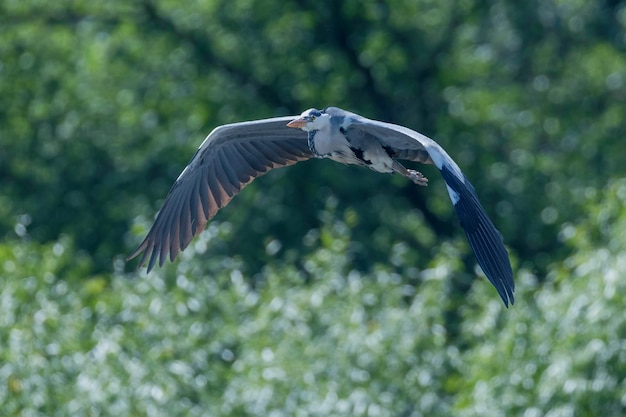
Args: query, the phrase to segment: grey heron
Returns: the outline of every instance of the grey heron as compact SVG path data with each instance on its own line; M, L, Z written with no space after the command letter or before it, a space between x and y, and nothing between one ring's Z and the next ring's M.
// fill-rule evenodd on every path
M514 303L514 283L510 260L501 235L480 203L476 191L455 162L439 144L424 135L402 126L369 119L336 107L329 107L322 110L310 109L297 116L280 117L223 125L216 128L208 135L172 186L148 234L136 250L129 256L129 260L143 252L139 262L139 267L148 261L147 270L151 270L157 262L161 267L168 256L172 262L180 252L186 248L194 236L203 230L210 219L250 182L272 169L286 166L311 158L329 158L340 163L359 165L381 173L397 173L419 185L427 185L427 178L417 171L405 168L398 160L406 160L435 165L441 172L451 201L480 267L497 290L506 306Z

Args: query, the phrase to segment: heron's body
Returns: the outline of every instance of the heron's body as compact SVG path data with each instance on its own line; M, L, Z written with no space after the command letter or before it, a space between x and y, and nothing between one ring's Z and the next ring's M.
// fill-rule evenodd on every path
M347 131L343 126L330 123L327 129L318 131L308 131L309 143L313 145L310 149L319 157L326 157L340 163L364 166L381 173L392 173L393 160L389 153L384 149L382 145L375 137L356 132L349 137L346 135Z
M398 160L407 160L437 165L446 183L448 193L480 266L497 290L506 305L514 302L514 286L511 265L500 235L479 202L475 190L451 157L433 140L405 127L368 119L335 107L330 107L323 110L309 109L297 117L282 117L220 126L211 132L174 184L148 235L130 258L143 253L139 265L148 260L148 271L158 262L161 266L168 255L172 261L205 226L207 222L243 188L255 178L274 168L285 166L313 157L328 158L341 163L363 166L380 173L397 173L420 185L427 185L427 179L419 172L405 168Z

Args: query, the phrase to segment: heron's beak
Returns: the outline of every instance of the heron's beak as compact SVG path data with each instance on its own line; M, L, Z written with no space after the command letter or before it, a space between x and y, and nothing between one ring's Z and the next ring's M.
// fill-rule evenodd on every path
M302 128L302 127L306 126L307 122L306 118L302 117L297 119L296 119L288 123L286 126L292 128Z

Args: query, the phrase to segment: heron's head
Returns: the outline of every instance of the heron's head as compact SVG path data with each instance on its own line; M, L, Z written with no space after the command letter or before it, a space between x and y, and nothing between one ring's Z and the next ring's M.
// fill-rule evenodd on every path
M300 117L288 123L287 126L293 128L298 128L308 132L309 131L316 131L321 130L330 125L330 115L322 111L313 108L305 111L300 115Z

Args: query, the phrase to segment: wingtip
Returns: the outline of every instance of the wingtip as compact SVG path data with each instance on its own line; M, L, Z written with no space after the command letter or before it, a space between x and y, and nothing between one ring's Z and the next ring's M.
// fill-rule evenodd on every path
M503 274L491 270L487 273L484 268L488 268L487 265L481 265L481 268L489 280L496 288L506 307L513 306L515 302L514 291L515 293L515 284L514 284L512 271L503 275Z
M514 295L513 296L514 289L511 289L507 288L507 292L505 297L501 293L501 297L503 301L506 308L513 307L513 306L515 302Z
M503 245L498 248L491 248L492 251L499 249L505 252L499 255L506 256L506 258L501 258L499 262L493 262L495 259L489 259L489 255L486 254L483 247L475 245L474 240L468 234L468 239L481 269L487 278L496 289L506 307L513 306L515 302L514 291L515 293L515 287L512 270L511 270L507 252ZM505 269L505 263L509 267Z
M146 259L148 243L147 237L131 254L127 256L126 261L127 262L128 262L132 260L138 256L143 253L136 267L136 270L139 270L144 264Z
M132 260L139 255L140 252L141 254L141 250L142 249L138 248L124 259L128 262Z

